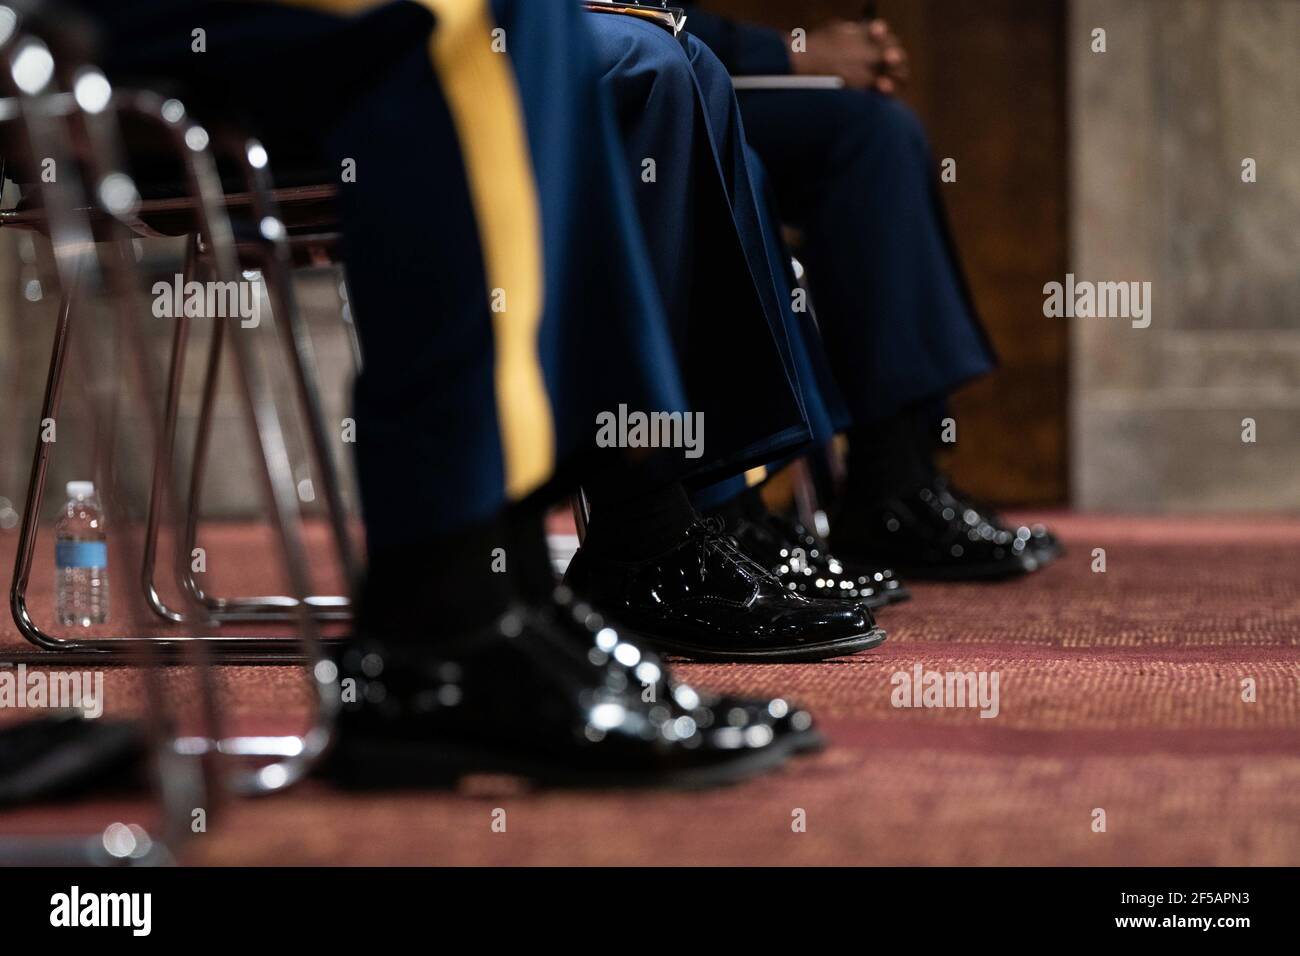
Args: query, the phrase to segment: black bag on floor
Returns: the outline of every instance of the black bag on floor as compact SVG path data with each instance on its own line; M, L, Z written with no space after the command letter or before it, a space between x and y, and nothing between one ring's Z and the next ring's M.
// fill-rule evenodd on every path
M142 727L135 722L88 719L77 713L60 713L0 727L0 808L36 801L75 796L91 790L132 790L145 784L147 744Z

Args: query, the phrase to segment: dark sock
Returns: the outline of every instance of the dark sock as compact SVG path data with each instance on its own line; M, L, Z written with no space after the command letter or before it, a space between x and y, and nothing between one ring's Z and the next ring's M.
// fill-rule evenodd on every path
M416 542L375 549L369 556L367 573L359 595L358 633L395 642L434 643L492 623L514 600L545 600L554 586L544 532L542 513L538 510L512 510L492 520Z
M699 519L681 483L672 483L652 489L623 489L609 482L599 482L585 488L591 513L582 547L588 554L623 561L644 560L667 551L679 543L687 530Z
M755 520L767 512L767 508L758 487L749 487L721 505L711 510L710 515L720 518L728 525L745 518Z
M545 529L545 510L539 506L525 504L508 509L507 516L509 543L506 547L507 555L507 574L515 594L530 602L541 603L549 601L558 582L552 564Z
M926 416L918 410L908 409L894 416L869 425L857 426L850 430L846 495L853 503L872 503L910 490L932 480L936 472L933 460L933 446Z

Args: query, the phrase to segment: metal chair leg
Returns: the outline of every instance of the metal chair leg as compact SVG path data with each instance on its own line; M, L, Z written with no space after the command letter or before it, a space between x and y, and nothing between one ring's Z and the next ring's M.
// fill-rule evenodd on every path
M294 297L287 242L283 233L263 230L265 247L257 251L254 258L266 278L274 318L283 337L327 507L336 553L346 581L357 581L360 570L351 544L340 480L327 437L314 348ZM207 594L191 567L181 566L181 586L218 621L247 623L291 620L297 600L284 596L226 598ZM198 424L183 551L191 554L197 544L203 472L207 454L220 368L221 332L214 330ZM265 172L266 152L257 142L240 140L228 146L228 151L238 157L252 201L254 218L261 224L278 222L271 197L272 190ZM349 597L312 595L305 600L320 620L351 620ZM356 363L360 363L359 341L349 318L344 317ZM157 603L152 582L146 585L152 604ZM173 367L180 360L173 354Z
M291 296L283 291L289 281L286 269L267 284L272 296L272 319L279 327L294 376L325 498L335 549L347 580L357 580L358 569L346 524L347 514L342 498L341 484L326 437L314 353ZM217 394L223 334L219 328L214 328L206 372L196 436L187 513L184 550L189 553L197 546L203 479ZM182 569L181 584L216 620L232 623L292 621L298 601L290 596L220 597L207 594L189 566ZM351 603L347 596L312 595L305 598L309 608L322 622L351 620ZM264 264L271 256L258 258Z
M176 317L170 360L162 435L155 456L145 534L141 578L145 599L150 608L163 619L173 623L183 623L185 619L183 612L167 607L156 588L155 569L164 491L171 477L181 394L184 358L191 319L183 311ZM195 277L198 269L199 239L197 233L188 236L182 276L185 284Z
M49 463L50 443L44 439L45 422L56 421L67 356L68 331L74 293L69 289L63 293L55 326L54 339L38 425L36 443L19 533L19 540L10 592L11 611L18 628L29 641L48 650L58 650L64 647L63 642L47 636L33 622L26 601L26 592L32 569L44 486Z
M339 291L341 302L341 315L347 336L353 360L354 370L358 373L362 370L363 361L360 337L351 304L350 288L348 284L345 272L340 272L340 280Z
M589 505L584 491L580 487L571 497L571 506L576 528L577 536L580 544L585 540L590 511Z
M261 256L264 276L271 276L268 288L278 329L282 333L324 491L337 557L350 584L359 578L360 568L351 543L340 479L325 426L317 363L311 336L298 306L292 280L291 256L285 230L271 225L280 221L275 207L264 148L255 141L247 139L231 150L238 156L253 203L254 213L261 225L260 232L265 243ZM351 321L347 323L349 330L355 334Z
M825 536L828 526L827 514L821 506L815 478L811 469L808 456L794 461L791 467L794 486L795 509L801 523L819 535ZM816 449L807 453L811 456L818 453Z
M351 543L341 485L325 426L314 347L294 296L287 239L273 202L265 149L258 143L228 134L222 137L226 152L238 161L252 202L252 212L263 241L254 258L262 270L272 302L273 318L283 339L326 503L337 558L349 583L359 578L359 567ZM182 585L219 620L234 622L275 621L289 620L298 602L286 596L224 598L207 595L191 570L184 571ZM215 352L209 363L196 444L194 477L189 504L186 549L192 551L196 544L202 468L206 453L216 392L214 382L219 369ZM351 601L346 596L313 596L305 600L320 620L351 620ZM359 361L359 343L353 344ZM220 347L214 338L214 350Z

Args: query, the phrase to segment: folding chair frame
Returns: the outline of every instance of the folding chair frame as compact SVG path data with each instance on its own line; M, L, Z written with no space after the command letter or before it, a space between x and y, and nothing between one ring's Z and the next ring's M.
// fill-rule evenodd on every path
M317 367L311 338L297 306L292 284L290 240L283 229L262 229L258 243L236 245L242 259L261 268L272 303L272 311L281 332L324 493L334 545L346 581L356 581L360 572L351 544L340 480L326 433ZM158 491L171 464L180 399L180 388L188 321L178 321L173 346L165 418L165 443L156 460L143 587L151 606L163 618L178 622L184 617L161 603L154 580ZM183 552L190 555L196 548L204 467L210 441L225 327L214 325L205 375L188 499ZM293 620L298 599L288 596L222 598L206 594L189 564L180 563L180 583L214 620L226 622L280 622ZM276 213L276 194L267 180L264 149L257 143L228 133L218 138L228 154L238 158L254 218L259 224L280 221ZM351 602L346 596L308 596L305 603L319 620L351 620ZM186 277L200 265L204 252L199 235L190 236L186 260ZM359 359L359 349L351 323L347 323L354 359ZM314 247L330 246L332 237L312 236ZM317 199L317 189L308 194Z
M251 190L242 200L251 205L263 232L264 243L242 250L272 273L268 288L282 330L324 488L336 549L350 581L358 574L348 535L340 485L325 436L313 350L294 301L288 273L288 247L266 182L253 158L265 165L265 150L250 140L241 149ZM193 150L190 141L207 144L207 132L186 118L180 103L147 93L115 93L114 108L149 120L166 130L184 164L196 200L190 204L202 230L191 237L185 270L191 275L199 263L200 239L218 216L223 223L231 269L237 265L237 252L219 196L215 173L205 149ZM91 641L57 638L43 631L31 618L26 602L50 451L49 445L38 438L21 527L10 606L21 633L36 646L65 655L78 651L118 653L126 642L151 641L167 652L187 638L114 638ZM188 319L177 318L162 435L154 466L142 577L145 599L157 615L172 623L185 623L187 615L164 604L155 585L157 538L161 516L161 494L170 476L180 395L180 380ZM300 602L291 596L234 600L208 597L194 579L188 561L177 560L177 574L185 589L213 620L293 622ZM214 331L184 532L177 540L186 544L177 557L191 553L197 533L198 494L214 404L220 351L225 336L225 323L217 322ZM285 663L299 661L297 640L272 636L223 636L202 636L222 659L244 662ZM40 420L54 417L57 412L65 369L73 295L65 290L55 333ZM307 610L322 619L347 619L350 614L346 597L307 598ZM45 224L45 210L0 214L0 224L36 229ZM68 93L53 99L55 111L71 116L76 107ZM136 217L128 222L134 235L152 234ZM214 243L207 243L205 259L218 255ZM297 494L286 458L287 481ZM283 445L277 419L277 441Z
M120 195L139 197L117 160L117 112L135 113L158 122L184 164L201 231L210 238L216 273L226 281L236 281L238 272L232 232L221 203L215 166L206 150L208 133L186 118L182 104L146 93L118 93L90 107L66 93L53 93L49 76L23 89L13 65L18 58L38 56L56 65L41 40L12 34L0 43L0 63L11 98L0 103L0 121L20 121L29 162L40 156L59 156L67 170L76 168L70 157L79 156L98 188L99 207L90 205L77 183L42 184L44 220L50 236L63 302L43 408L46 418L56 410L67 348L74 289L80 278L94 278L102 268L117 308L117 321L130 335L145 396L150 395L151 368L138 325L127 204L106 200L106 186L112 184ZM285 660L305 660L315 690L316 707L311 729L303 736L264 738L221 738L211 735L177 741L174 754L210 759L221 754L274 759L273 763L234 777L233 788L242 793L265 793L283 789L302 777L329 745L333 717L340 705L336 666L324 657L315 619L301 601L297 613L300 646L283 641ZM250 640L259 654L261 639L233 639L204 635L158 638L127 637L68 641L44 635L30 620L25 602L43 478L48 464L48 448L37 447L21 534L27 550L17 560L11 599L16 619L30 641L55 653L6 656L48 665L74 661L99 664L179 661L186 652L198 654L201 664L218 647L226 658L238 658ZM256 437L266 494L294 595L306 595L309 584L305 551L298 526L297 495L274 397L249 337L233 334L235 360L252 434ZM81 93L83 79L102 91L110 88L97 69L58 64L64 86ZM113 238L111 244L96 243L92 214L105 222ZM146 416L156 443L162 434L159 423L153 413ZM154 680L154 668L145 667L146 679ZM196 608L193 619L208 623ZM200 667L205 680L210 679L208 667Z

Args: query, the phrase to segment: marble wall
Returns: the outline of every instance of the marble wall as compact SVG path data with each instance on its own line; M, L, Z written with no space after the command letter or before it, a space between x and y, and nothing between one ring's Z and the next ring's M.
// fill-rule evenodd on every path
M1073 0L1070 13L1071 269L1079 280L1151 282L1151 323L1143 329L1122 318L1072 319L1072 499L1081 508L1165 511L1300 510L1300 4L1292 0ZM1093 52L1094 30L1105 29L1106 52ZM1254 420L1256 441L1242 441L1244 419ZM1254 160L1255 182L1242 181L1245 160Z

